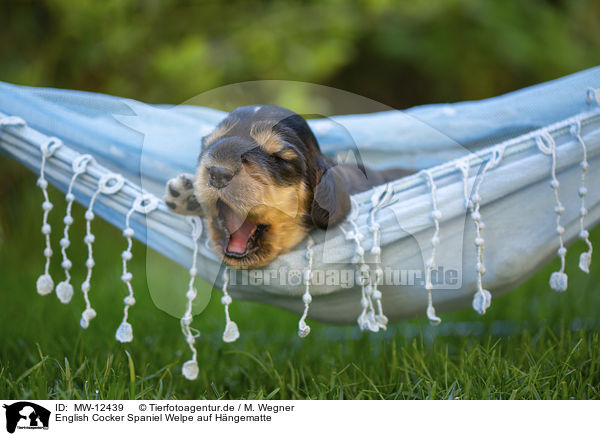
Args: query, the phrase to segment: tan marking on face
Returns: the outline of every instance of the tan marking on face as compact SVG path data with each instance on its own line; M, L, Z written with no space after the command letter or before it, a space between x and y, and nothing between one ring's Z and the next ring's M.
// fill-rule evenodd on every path
M268 230L263 239L264 248L261 252L261 258L254 266L262 266L266 265L279 255L289 251L304 239L308 231L304 223L304 215L308 213L307 189L303 182L298 185L290 187L270 189L266 194L267 202L251 210L251 216L255 216L263 223L269 226Z
M257 123L251 127L250 135L264 151L270 154L276 153L281 150L283 143L280 137L272 130L272 126L269 124L261 123Z
M298 156L294 151L288 148L278 151L277 155L283 159L289 161L297 158Z

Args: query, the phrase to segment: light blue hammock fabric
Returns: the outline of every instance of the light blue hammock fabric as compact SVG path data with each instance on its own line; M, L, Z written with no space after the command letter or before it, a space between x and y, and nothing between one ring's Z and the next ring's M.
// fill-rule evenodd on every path
M276 278L267 286L229 282L223 300L227 308L232 298L258 301L302 313L300 335L307 334L306 316L333 323L358 322L361 328L376 331L386 326L387 319L396 320L426 313L433 323L439 322L437 312L470 305L483 314L491 299L514 288L555 256L562 260L562 266L551 278L553 289L566 290L565 256L582 256L581 269L588 270L592 247L582 253L567 253L566 246L579 237L587 241L587 230L600 220L600 116L597 90L600 86L600 66L567 77L483 101L422 106L403 111L341 116L309 121L325 153L335 156L356 146L364 162L377 168L400 166L423 170L396 182L353 196L353 211L346 221L330 232L313 231L310 238L266 268L295 279L283 282ZM188 269L197 255L195 273L222 288L227 274L208 244L200 223L172 214L158 198L162 197L165 181L183 172L194 172L202 138L226 115L222 111L192 106L153 106L122 98L77 91L24 87L0 82L0 151L39 174L45 147L44 179L67 193L76 159L82 170L71 189L76 201L87 207L96 192L92 212L121 229L132 228L124 236L132 236ZM308 269L318 272L369 270L372 279L346 286L313 280L307 286L305 274ZM124 176L124 185L114 194L97 192L100 178L112 173ZM452 273L442 285L434 280L440 266ZM376 284L378 276L389 273L400 282ZM121 338L130 339L131 328L124 317ZM62 229L52 229L53 244L61 237ZM88 154L95 159L85 166L80 155ZM190 338L189 322L183 322L184 333ZM60 253L55 253L52 262L61 262ZM237 331L228 316L227 327ZM238 337L234 330L226 339ZM194 245L193 230L199 242Z

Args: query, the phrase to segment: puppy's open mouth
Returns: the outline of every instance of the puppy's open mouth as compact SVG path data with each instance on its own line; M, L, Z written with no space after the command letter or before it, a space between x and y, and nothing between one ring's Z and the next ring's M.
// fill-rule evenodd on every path
M266 230L267 226L253 221L247 217L243 217L239 215L226 203L219 199L216 204L219 216L226 230L224 249L224 255L236 258L242 258L258 250L261 237Z

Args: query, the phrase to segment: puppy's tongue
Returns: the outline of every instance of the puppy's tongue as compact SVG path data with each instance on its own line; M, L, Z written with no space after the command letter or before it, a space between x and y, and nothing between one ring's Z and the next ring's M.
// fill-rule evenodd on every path
M248 220L244 220L233 211L229 206L224 203L221 203L221 209L225 222L227 228L230 235L230 239L226 250L229 252L239 254L244 254L247 249L248 242L257 227L256 225Z

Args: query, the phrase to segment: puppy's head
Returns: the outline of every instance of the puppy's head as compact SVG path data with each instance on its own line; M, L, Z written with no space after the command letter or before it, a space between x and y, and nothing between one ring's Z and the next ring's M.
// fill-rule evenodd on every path
M216 251L228 265L236 267L257 267L266 265L276 256L289 250L301 241L312 227L324 229L336 224L346 216L351 203L341 173L321 154L317 141L305 120L294 112L277 106L247 106L235 109L204 139L196 176L195 194L201 204L204 216L208 219L211 241Z

